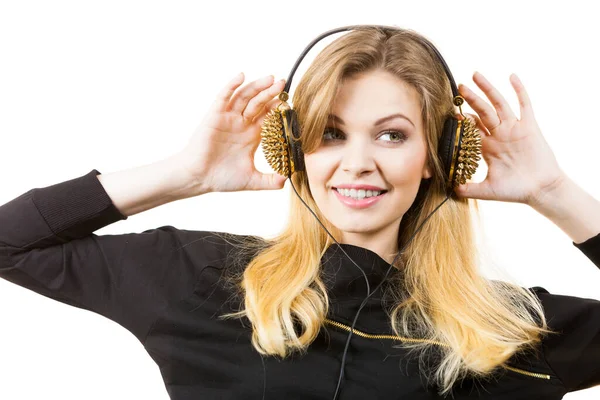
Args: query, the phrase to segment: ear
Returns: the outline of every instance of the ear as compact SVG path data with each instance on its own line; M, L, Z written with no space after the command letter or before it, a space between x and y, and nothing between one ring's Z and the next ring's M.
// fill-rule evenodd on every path
M427 179L431 178L433 174L432 175L431 169L429 165L429 163L425 163L422 174L422 179Z

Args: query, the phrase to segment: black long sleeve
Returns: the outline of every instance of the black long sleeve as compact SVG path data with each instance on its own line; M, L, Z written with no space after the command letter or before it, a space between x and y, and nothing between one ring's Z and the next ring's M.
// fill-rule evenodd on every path
M58 301L98 313L122 325L137 337L159 367L170 397L177 400L258 398L273 399L331 399L336 387L341 358L352 319L367 293L363 274L347 259L346 254L367 268L370 287L376 287L390 265L375 253L360 247L343 244L344 254L330 247L322 259L323 272L334 279L327 283L331 302L329 320L304 356L285 358L261 357L251 345L251 329L247 320L222 320L217 317L224 312L237 311L238 303L232 301L231 287L223 284L224 273L230 268L231 244L213 232L185 230L164 226L138 233L97 236L93 231L126 218L117 210L97 178L99 172L94 169L85 175L47 187L31 189L0 207L0 277ZM485 384L466 381L456 389L454 399L561 399L565 393L600 385L600 301L551 293L541 287L533 287L543 304L549 327L562 333L543 339L541 358L513 359L511 365L516 368ZM389 327L389 317L378 299L371 297L357 321L348 354L340 400L371 398L376 399L440 399L421 379L419 368L398 345ZM600 268L600 234L575 246Z
M95 312L119 323L143 341L151 325L168 303L191 290L196 272L190 264L183 262L197 246L180 251L181 244L199 240L206 236L207 232L179 230L171 226L164 226L139 233L97 236L93 232L107 225L127 218L118 211L96 176L101 173L94 169L85 175L47 187L31 189L0 207L0 277L48 297L70 305ZM207 261L221 256L216 246L203 246L200 260Z
M560 335L552 335L545 339L543 346L546 361L563 383L568 392L589 388L600 384L600 300L549 293L545 288L536 287L536 293L542 302L547 318L549 327L560 332ZM581 243L571 242L576 247L593 262L600 269L600 233Z

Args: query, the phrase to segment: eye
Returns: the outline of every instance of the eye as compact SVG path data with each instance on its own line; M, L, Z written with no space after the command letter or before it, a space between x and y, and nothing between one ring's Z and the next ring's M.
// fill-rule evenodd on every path
M405 141L406 140L406 136L403 132L396 131L390 130L392 131L386 131L381 134L380 137L387 135L390 135L390 138L392 138L391 142L396 143L400 143Z
M323 138L322 138L324 142L328 142L336 140L340 140L344 138L344 133L332 127L328 127L324 129ZM400 143L404 142L407 138L405 134L399 131L392 130L388 130L383 132L379 137L390 136L390 140L383 140L391 143Z
M326 127L323 134L323 140L326 141L336 140L337 138L334 137L338 134L339 134L339 131L333 128L329 127ZM334 138L329 138L333 135L330 134L333 133Z

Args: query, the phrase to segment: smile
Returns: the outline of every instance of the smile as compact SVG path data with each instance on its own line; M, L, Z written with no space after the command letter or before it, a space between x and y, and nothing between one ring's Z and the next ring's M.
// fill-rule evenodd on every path
M340 189L332 188L332 190L341 203L349 207L359 209L366 208L371 206L377 203L382 197L386 195L387 191L377 192L379 191L348 191L344 189ZM341 193L337 190L341 190L344 194ZM348 196L344 195L346 194L351 194Z

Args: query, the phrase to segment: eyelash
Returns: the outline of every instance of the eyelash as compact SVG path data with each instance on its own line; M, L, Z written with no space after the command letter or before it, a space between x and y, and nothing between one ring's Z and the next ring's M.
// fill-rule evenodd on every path
M399 135L400 139L396 141L389 140L390 143L395 143L395 144L404 142L407 138L407 136L402 132L394 130L387 130L382 133L382 135L395 133ZM324 137L327 133L334 131L335 132L340 132L340 131L334 128L326 128L323 134ZM323 138L323 141L328 141L337 140L335 139L327 139Z

